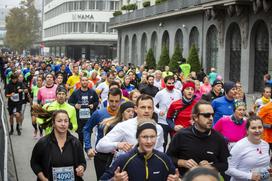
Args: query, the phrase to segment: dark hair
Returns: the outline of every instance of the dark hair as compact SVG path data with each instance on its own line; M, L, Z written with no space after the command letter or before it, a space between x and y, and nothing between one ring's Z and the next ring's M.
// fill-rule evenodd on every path
M119 89L120 87L120 86L118 82L114 81L109 84L109 89L111 89L111 86L117 85Z
M203 100L201 100L197 102L194 106L192 110L192 115L196 115L199 114L200 110L199 109L200 105L211 105L211 103L207 101Z
M203 175L210 176L214 177L217 181L220 181L219 173L215 170L207 168L201 167L197 167L199 168L196 168L186 173L183 179L183 181L193 181L193 179L199 176Z
M263 123L262 119L258 116L254 115L250 117L247 119L246 125L246 129L248 130L252 121L259 120L260 120L263 125Z
M62 110L57 110L53 112L52 115L52 123L56 122L55 121L56 116L61 113L66 114L69 120L69 116L67 112L68 111Z
M18 79L18 75L16 74L11 74L10 79Z
M151 76L152 77L154 78L154 75L148 75L146 79L148 80Z
M111 96L109 95L115 96L119 95L121 100L122 96L122 93L120 89L121 88L113 88L109 90L108 97Z
M144 94L143 94L139 96L136 101L136 105L138 108L139 104L139 101L146 100L152 100L152 103L154 103L153 99L150 95Z
M107 77L110 77L110 75L116 76L115 75L113 71L109 71L108 73L107 71Z
M168 80L174 80L175 82L175 80L174 76L170 75L168 77L167 75L164 79L164 83L166 84Z

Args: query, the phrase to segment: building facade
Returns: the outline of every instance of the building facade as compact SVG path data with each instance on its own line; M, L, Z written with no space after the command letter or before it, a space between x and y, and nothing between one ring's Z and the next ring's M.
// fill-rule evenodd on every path
M112 18L110 22L110 27L118 30L118 61L126 63L132 62L137 65L144 64L145 56L149 48L152 48L156 59L158 61L163 44L169 48L169 55L172 56L175 47L178 43L182 48L184 57L187 58L189 53L190 48L194 43L198 49L199 56L204 69L208 72L211 67L215 67L218 73L223 76L224 80L231 80L236 81L240 80L243 84L246 92L250 92L261 91L263 80L263 75L272 72L272 1L266 0L169 0L161 4L139 9L129 13Z
M117 34L115 30L109 30L109 19L113 16L112 13L120 8L119 0L44 0L43 9L43 40L44 46L49 47L51 55L60 56L65 56L76 59L84 58L89 59L96 59L105 58L112 59L116 58Z
M0 5L0 47L4 47L4 41L6 33L6 26L5 19L9 12L11 8L10 6L5 4L6 5L1 6L3 5Z

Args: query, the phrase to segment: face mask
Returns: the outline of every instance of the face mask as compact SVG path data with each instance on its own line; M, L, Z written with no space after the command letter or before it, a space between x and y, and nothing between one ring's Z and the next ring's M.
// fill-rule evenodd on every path
M166 88L171 91L172 90L174 89L174 85L166 85Z

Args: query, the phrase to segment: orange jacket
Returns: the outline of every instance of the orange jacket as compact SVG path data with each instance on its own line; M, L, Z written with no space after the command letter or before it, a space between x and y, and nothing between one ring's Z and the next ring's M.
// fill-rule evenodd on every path
M261 107L259 112L258 115L258 116L262 118L264 124L272 124L272 102L270 102L268 103L262 107ZM265 128L264 130L263 137L264 140L269 143L272 143L272 131L271 127L270 129Z

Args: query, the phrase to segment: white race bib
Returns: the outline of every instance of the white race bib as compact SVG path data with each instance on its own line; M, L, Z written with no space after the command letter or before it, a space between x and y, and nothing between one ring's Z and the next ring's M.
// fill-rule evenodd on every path
M19 100L19 93L15 93L14 95L10 97L13 102L18 102Z
M79 118L82 119L89 119L90 117L90 109L88 108L81 108L79 111Z
M75 181L75 178L73 166L69 166L71 167L53 167L52 169L53 181Z

